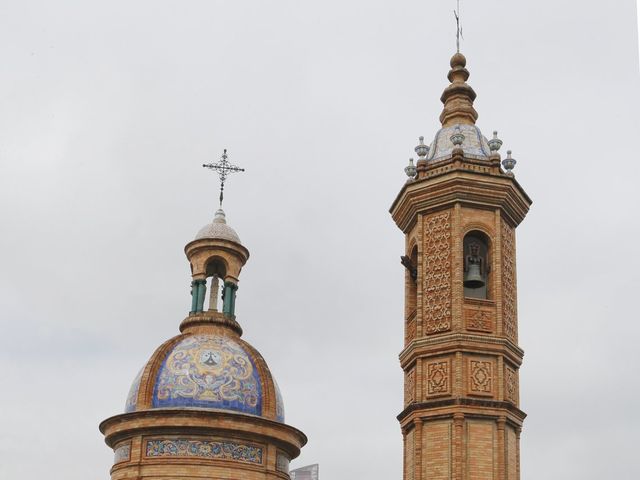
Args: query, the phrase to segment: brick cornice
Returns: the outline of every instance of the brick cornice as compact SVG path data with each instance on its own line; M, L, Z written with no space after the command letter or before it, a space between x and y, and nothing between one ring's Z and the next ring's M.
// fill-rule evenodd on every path
M255 416L217 411L196 410L155 409L117 415L104 420L99 426L100 431L105 435L105 441L111 448L121 441L134 436L163 434L168 435L228 435L254 441L263 441L276 444L294 458L299 455L300 448L307 443L307 436L298 429L282 423Z
M424 356L432 356L438 354L452 353L460 351L467 352L474 352L488 354L502 354L516 366L520 366L525 352L509 339L488 335L457 333L450 334L439 334L415 339L406 346L399 356L401 365L403 369L411 365L418 358Z
M405 425L412 424L415 418L429 419L442 418L453 418L455 414L463 413L465 418L471 418L476 417L483 418L487 417L497 419L505 417L505 411L509 414L505 419L515 426L520 427L527 414L510 402L476 398L460 397L454 398L439 399L409 404L397 417L403 429ZM463 407L473 407L473 410L468 411ZM485 410L483 414L478 408Z
M404 233L408 233L417 219L418 214L450 207L455 203L488 209L501 209L512 225L516 226L524 219L532 202L517 181L513 178L501 173L497 173L491 162L462 158L455 155L427 168L423 177L404 185L392 205L390 211L395 222Z

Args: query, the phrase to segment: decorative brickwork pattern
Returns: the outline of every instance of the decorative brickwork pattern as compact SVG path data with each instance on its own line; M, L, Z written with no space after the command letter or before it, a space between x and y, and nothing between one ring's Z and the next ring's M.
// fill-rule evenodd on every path
M471 394L492 395L493 391L493 365L491 361L473 360L469 360L469 390Z
M474 309L465 309L465 318L467 330L491 333L493 330L493 313L490 311L484 310L480 308Z
M406 374L405 383L405 406L406 406L415 401L415 368L413 368Z
M416 336L416 310L414 310L409 316L406 322L405 335L405 345L411 342Z
M116 447L114 451L114 464L130 460L130 449L131 451L130 443L124 443L126 444L121 444Z
M451 234L450 211L426 216L424 223L425 240L424 251L425 272L424 279L425 296L424 305L424 329L426 334L433 334L450 330L451 326Z
M450 394L450 376L449 360L440 360L442 361L428 362L427 365L427 396L445 395Z
M509 226L505 220L502 220L501 227L502 259L503 315L504 332L507 337L515 342L517 339L517 304L516 295L515 242L515 234L513 229Z
M516 405L518 404L518 399L519 395L518 390L518 377L517 372L513 369L507 366L505 369L505 396L507 401L511 402Z
M146 443L146 457L164 457L168 456L191 457L200 457L214 459L232 460L246 463L257 464L262 464L263 460L263 449L254 445L243 444L234 441L220 440L208 440L181 438L168 439L165 438L161 439L149 439Z

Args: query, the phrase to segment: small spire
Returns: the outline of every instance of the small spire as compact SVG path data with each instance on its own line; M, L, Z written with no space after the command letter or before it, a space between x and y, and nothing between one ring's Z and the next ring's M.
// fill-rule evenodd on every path
M469 72L466 68L466 59L464 55L457 51L450 60L451 69L448 74L448 78L451 83L444 91L441 98L444 108L439 118L444 128L457 124L475 124L478 114L474 108L473 103L476 97L476 93L466 82L469 77Z
M216 211L213 222L216 223L226 224L226 215L222 208L221 208Z

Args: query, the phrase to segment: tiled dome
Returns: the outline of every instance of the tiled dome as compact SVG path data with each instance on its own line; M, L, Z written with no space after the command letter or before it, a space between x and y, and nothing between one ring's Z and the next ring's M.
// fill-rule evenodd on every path
M174 338L159 348L133 382L126 405L126 413L148 409L185 408L224 410L270 418L284 423L284 410L279 390L264 361L258 352L238 337L225 331L186 333ZM270 391L276 408L266 408L265 395Z
M232 241L241 244L240 238L233 228L226 224L226 217L223 209L218 209L212 222L199 230L195 238L196 240L203 239L220 239Z
M451 137L459 131L464 137L461 147L467 157L478 159L487 160L491 153L487 139L482 134L480 130L477 126L468 124L458 124L442 128L437 132L435 137L429 148L429 152L427 156L427 161L434 161L451 156L454 146Z

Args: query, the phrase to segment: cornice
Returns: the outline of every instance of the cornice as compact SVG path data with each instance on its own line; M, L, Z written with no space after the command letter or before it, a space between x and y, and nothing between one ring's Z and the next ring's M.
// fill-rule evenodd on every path
M403 232L408 233L416 220L419 213L447 208L456 203L487 209L501 209L513 225L517 226L525 217L532 202L526 193L514 178L501 173L494 161L497 157L488 161L465 158L457 152L451 157L429 166L418 174L418 178L404 185L390 208L390 212L395 222Z
M513 418L511 419L515 426L520 426L526 417L526 413L521 410L511 403L506 401L501 401L463 397L440 399L410 404L396 417L403 427L410 418L434 418L451 417L456 413L463 413L465 417L490 418L499 418L506 410ZM487 411L483 412L475 410L471 412L465 412L464 407L484 408Z
M516 366L520 366L525 352L509 339L486 335L459 333L450 334L440 334L414 339L404 348L399 357L402 368L409 366L418 358L427 355L454 353L460 351L472 353L493 354L503 354Z
M183 434L187 433L209 435L220 435L231 434L257 440L261 439L268 442L276 443L291 454L293 458L297 457L301 447L307 443L307 436L298 429L279 422L256 416L211 410L191 409L154 409L116 415L105 420L99 425L99 429L105 436L105 442L111 447L123 440L138 435Z

